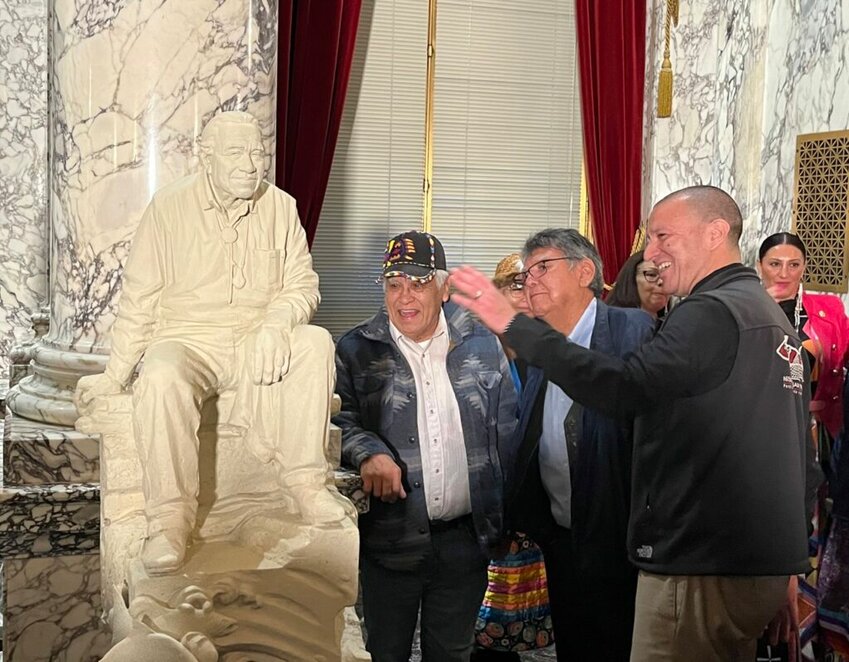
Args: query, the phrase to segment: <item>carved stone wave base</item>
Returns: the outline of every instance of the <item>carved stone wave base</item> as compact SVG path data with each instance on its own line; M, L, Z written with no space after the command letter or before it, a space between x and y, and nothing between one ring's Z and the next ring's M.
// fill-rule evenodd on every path
M319 527L269 520L245 523L254 536L268 536L275 527L283 536L266 552L252 545L222 541L195 544L180 574L158 577L149 576L139 560L131 561L127 577L129 588L129 611L134 619L178 640L190 632L200 632L213 643L223 662L229 660L346 661L370 660L364 650L358 623L346 617L345 610L357 599L354 594L358 537L351 523Z

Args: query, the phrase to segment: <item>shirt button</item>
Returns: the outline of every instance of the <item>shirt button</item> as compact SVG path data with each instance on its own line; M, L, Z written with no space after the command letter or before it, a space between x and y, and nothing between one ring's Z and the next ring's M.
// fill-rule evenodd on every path
M435 469L435 473L437 473L437 474L441 471L438 469L439 468ZM837 397L838 396L835 396L835 400Z
M426 529L424 527L420 527L418 530L418 531L420 534L424 534L426 533Z
M414 393L410 392L408 392L407 395L408 399L413 399L414 397Z
M410 436L408 439L409 443L411 444L415 444L416 439L414 436Z
M820 310L818 314L821 318L824 318L826 315L825 311L821 310Z
M835 401L839 400L840 395L834 395L832 398L833 401Z
M421 487L421 483L419 481L415 481L413 484L414 488L419 488Z
M834 375L839 374L839 369L834 368L832 372L833 372Z
M832 344L832 345L831 349L836 352L837 346L836 344Z

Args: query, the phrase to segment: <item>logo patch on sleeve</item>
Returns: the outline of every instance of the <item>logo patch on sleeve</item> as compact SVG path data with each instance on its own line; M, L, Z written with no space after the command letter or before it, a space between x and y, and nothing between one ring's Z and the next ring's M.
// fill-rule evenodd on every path
M788 336L785 335L782 342L776 350L777 355L787 362L789 374L783 377L783 387L791 392L795 395L800 395L803 393L804 375L804 366L801 349L792 345L788 342Z

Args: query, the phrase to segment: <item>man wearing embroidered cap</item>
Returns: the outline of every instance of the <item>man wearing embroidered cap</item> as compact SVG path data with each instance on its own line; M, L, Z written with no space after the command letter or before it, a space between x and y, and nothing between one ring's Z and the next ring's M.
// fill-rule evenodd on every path
M374 662L392 662L409 659L414 630L420 610L423 662L458 662L470 659L476 615L487 583L486 564L502 533L502 469L499 452L509 440L515 426L516 396L507 361L498 339L459 307L447 302L446 257L440 241L428 232L405 232L388 241L381 270L386 302L379 312L344 335L337 345L337 391L342 401L341 412L332 420L343 429L343 463L359 471L371 500L370 511L361 517L361 580L368 649Z

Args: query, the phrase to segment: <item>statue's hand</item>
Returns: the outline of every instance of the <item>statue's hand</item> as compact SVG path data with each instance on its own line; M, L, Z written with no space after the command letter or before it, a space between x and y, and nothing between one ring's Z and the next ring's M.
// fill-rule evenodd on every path
M290 360L290 342L289 333L267 328L261 328L256 332L254 347L253 379L255 384L269 385L278 382L288 372Z
M118 394L122 392L123 386L103 372L102 374L90 375L80 378L77 385L74 396L74 403L81 414L87 414L97 398L105 396Z

